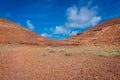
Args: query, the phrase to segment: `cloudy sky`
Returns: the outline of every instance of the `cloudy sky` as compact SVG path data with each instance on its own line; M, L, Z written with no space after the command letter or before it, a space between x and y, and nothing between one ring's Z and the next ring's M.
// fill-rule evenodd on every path
M47 38L54 39L58 39L56 40L68 38L70 36L76 35L76 33L83 32L95 26L96 25L101 23L105 21L113 18L120 17L120 0L0 0L0 17L3 18L10 20L32 31L38 34Z

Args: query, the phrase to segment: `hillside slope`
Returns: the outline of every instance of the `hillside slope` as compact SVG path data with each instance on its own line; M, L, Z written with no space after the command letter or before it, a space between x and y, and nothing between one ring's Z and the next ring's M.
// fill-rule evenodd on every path
M117 19L113 19L105 22L101 24L96 26L80 35L74 36L70 38L65 41L66 42L69 44L78 45L108 45L106 46L110 45L109 46L111 45L120 46L120 18L115 18Z
M92 46L120 46L120 18L115 18L117 19L113 19L105 22L101 24L96 26L85 32L80 35L74 36L69 38L65 40L55 41L57 40L50 40L36 34L16 24L12 22L8 21L4 19L0 19L0 44L19 44L36 45L59 46L65 46L65 45L69 46L73 45L71 46L83 46L83 45L87 46L91 45L90 46L94 45Z
M48 40L46 38L39 36L32 32L14 23L4 19L0 19L0 44L29 44L33 45L40 44L38 45L42 44L40 45L44 44L43 41Z

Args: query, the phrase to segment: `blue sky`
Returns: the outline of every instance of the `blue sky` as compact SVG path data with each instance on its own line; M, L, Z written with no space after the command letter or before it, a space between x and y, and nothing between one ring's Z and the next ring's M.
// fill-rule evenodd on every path
M120 17L120 0L0 0L0 17L3 18L10 20L40 35L50 39L58 39L56 40L68 38L70 36L76 35L76 33L81 32L83 32L95 26L96 25L101 23L105 21L113 18Z

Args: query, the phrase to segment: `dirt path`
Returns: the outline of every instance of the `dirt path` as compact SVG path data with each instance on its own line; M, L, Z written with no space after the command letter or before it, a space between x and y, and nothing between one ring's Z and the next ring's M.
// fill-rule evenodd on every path
M36 48L38 49L30 47L28 48L17 48L15 52L13 52L5 54L0 53L0 80L119 80L120 78L120 58L110 57L103 57L92 55L88 55L78 54L71 56L66 56L62 54L56 53L50 53L49 55L45 56L41 56L40 52L42 52L42 49L38 50L40 49Z

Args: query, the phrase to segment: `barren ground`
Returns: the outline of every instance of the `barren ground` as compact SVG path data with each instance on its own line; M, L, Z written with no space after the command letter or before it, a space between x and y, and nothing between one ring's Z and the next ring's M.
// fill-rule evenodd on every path
M120 78L120 56L119 58L120 50L118 49L111 49L104 48L104 49L97 47L43 47L23 46L11 46L13 47L7 46L0 46L0 80L119 80Z

